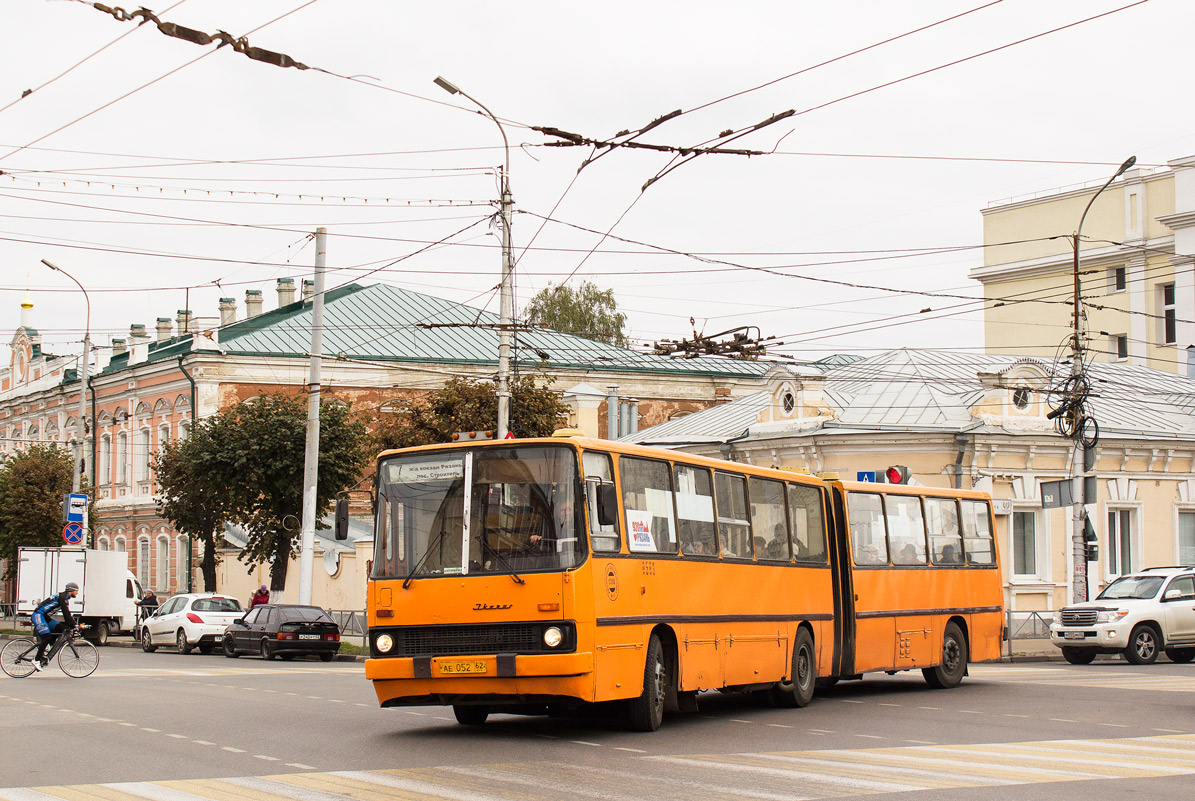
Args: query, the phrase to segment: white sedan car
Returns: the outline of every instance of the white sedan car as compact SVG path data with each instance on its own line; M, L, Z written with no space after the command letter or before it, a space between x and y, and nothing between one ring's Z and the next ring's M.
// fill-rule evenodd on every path
M175 645L181 654L189 654L196 646L202 654L211 653L220 641L228 625L245 614L238 599L214 593L184 593L172 597L161 606L155 614L143 621L141 628L141 645L144 652L153 652L161 645Z

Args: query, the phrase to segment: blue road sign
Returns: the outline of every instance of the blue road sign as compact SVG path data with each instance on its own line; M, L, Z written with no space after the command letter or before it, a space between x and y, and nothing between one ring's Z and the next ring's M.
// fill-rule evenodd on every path
M68 494L66 509L66 520L69 522L82 522L87 508L88 498L87 494L77 493Z
M856 480L860 482L868 482L875 483L876 479L876 471L857 471L857 476Z
M69 522L64 526L63 533L63 538L66 543L72 545L77 545L82 543L84 535L83 526L77 522Z

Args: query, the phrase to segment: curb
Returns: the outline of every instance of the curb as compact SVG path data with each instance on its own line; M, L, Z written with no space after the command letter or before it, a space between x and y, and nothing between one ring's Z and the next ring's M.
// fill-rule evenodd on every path
M111 638L101 647L112 648L122 648L133 649L140 648L140 643L135 641L126 641L122 639L115 639ZM334 662L362 662L366 661L365 655L341 654L335 654ZM0 633L0 643L4 642L11 639L17 639L22 637L31 636L23 633L14 634L8 633Z

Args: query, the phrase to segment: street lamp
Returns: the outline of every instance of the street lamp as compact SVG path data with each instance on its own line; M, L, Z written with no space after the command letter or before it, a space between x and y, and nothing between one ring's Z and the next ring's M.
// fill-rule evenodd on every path
M1072 598L1075 603L1087 601L1088 592L1087 560L1085 532L1086 505L1085 479L1086 469L1083 439L1083 423L1081 411L1076 411L1077 417L1074 433L1075 450L1072 462L1072 484L1074 500L1072 523L1072 554L1074 559ZM1137 158L1131 155L1091 198L1085 208L1073 238L1073 313L1072 352L1072 384L1078 392L1081 384L1080 378L1083 374L1083 358L1080 327L1081 282L1079 268L1081 230L1086 217L1095 200L1115 180L1135 164Z
M45 259L41 259L42 263L54 271L60 272L72 280L83 292L87 308L85 334L79 372L80 378L80 389L77 436L75 446L75 461L72 484L73 492L78 493L80 488L81 480L81 467L83 463L84 445L86 437L86 397L90 350L90 301L86 290L80 282L69 273Z
M437 76L433 82L451 95L460 94L475 104L498 126L504 142L505 159L500 179L502 232L502 268L500 288L499 350L497 395L498 409L497 437L504 440L509 432L511 400L510 385L510 364L511 326L513 314L513 258L511 242L511 219L513 202L509 182L510 153L508 140L503 126L496 116L483 104L442 77Z

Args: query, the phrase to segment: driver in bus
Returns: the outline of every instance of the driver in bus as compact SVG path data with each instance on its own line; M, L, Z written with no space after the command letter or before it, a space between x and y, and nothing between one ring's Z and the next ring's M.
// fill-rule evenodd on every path
M574 523L575 519L573 502L571 498L561 497L556 503L552 520L554 529L545 535L533 534L528 537L528 542L531 548L547 548L547 541L553 540L558 542L571 539L575 536L574 529Z

